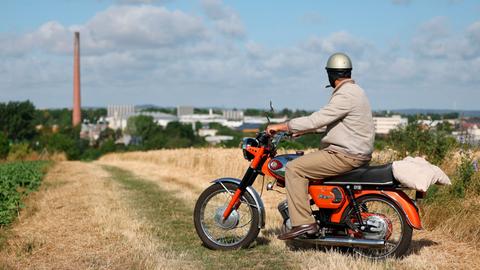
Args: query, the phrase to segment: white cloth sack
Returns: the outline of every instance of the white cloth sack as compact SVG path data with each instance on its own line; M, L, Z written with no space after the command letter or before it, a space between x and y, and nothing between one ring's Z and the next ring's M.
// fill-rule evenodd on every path
M447 185L451 185L451 182L449 178L440 168L436 166L431 164L423 158L419 157L406 157L405 159L398 161L394 161L392 165L393 173L394 177L403 185L409 188L424 192L428 190L429 186L433 184Z

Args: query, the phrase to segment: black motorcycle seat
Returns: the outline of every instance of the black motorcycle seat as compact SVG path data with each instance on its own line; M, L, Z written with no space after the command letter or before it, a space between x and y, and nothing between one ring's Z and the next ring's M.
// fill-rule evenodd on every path
M366 165L352 170L343 174L326 178L322 182L325 184L343 184L376 185L392 185L398 183L395 179L393 175L392 167L392 163L388 163L388 164L376 166L372 166Z

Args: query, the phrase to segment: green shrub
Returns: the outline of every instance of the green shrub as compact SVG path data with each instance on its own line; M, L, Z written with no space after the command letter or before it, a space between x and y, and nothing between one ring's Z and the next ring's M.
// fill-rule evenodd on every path
M26 162L13 162L0 164L0 228L12 222L22 207L24 207L22 200L26 195L32 191L36 190L39 186L45 170L46 166L48 163L44 161L30 161Z
M473 164L473 160L469 154L462 153L461 161L457 169L453 185L452 186L452 192L455 197L460 198L464 198L466 193L467 188L470 187L471 181L473 176L475 172Z
M409 155L423 155L427 156L428 160L434 164L440 164L448 154L457 144L454 138L445 131L441 130L436 130L425 128L415 122L413 122L402 128L390 131L387 141L389 147L397 151L398 155L398 158L403 158Z
M13 144L10 148L10 149L7 160L8 159L10 161L14 161L23 160L27 158L32 152L28 143L16 143L18 144Z
M93 148L89 148L85 150L80 157L81 160L84 160L89 161L98 159L102 154L102 153L99 149Z
M116 147L115 142L113 139L108 139L102 143L99 149L102 155L103 154L110 153L110 152L114 152L116 151Z
M10 150L9 142L7 137L3 134L5 133L0 132L0 159L4 159L7 157Z

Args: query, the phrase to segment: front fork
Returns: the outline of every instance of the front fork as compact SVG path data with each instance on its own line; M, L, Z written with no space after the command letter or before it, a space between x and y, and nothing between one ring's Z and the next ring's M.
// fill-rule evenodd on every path
M258 175L257 171L251 167L249 167L245 173L238 187L223 214L223 220L225 220L229 217L233 210L237 210L241 203L241 198L245 192L247 188L253 184L255 180Z

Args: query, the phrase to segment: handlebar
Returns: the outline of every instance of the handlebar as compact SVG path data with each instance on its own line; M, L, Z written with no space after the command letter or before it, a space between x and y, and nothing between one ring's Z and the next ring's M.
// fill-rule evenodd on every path
M270 145L274 147L276 149L283 138L290 137L292 136L292 133L286 132L278 132L273 135L268 135L264 130L263 132L259 132L257 135L257 139L259 142L260 143L264 145Z

